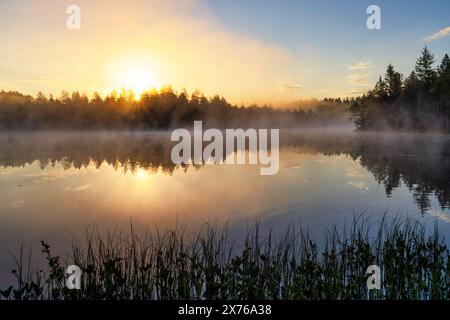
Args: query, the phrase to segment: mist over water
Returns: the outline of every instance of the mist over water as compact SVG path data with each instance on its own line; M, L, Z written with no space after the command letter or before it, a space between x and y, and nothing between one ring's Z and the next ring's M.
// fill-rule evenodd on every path
M13 261L7 251L16 252L22 241L26 245L33 245L35 260L39 262L39 240L46 240L60 253L67 252L73 235L78 237L88 228L128 230L131 220L136 231L143 231L146 227L162 230L182 226L192 231L201 227L204 223L228 225L231 235L237 237L255 221L259 221L263 231L283 232L291 223L300 223L314 233L321 233L324 228L350 221L355 214L367 214L376 222L386 212L392 215L410 216L426 223L439 222L444 236L450 237L450 137L440 134L407 134L355 133L348 129L329 128L321 130L280 130L280 170L276 176L261 176L257 165L194 165L178 166L172 163L170 153L174 143L170 142L170 132L76 132L66 133L44 132L9 132L0 134L0 284L10 283Z

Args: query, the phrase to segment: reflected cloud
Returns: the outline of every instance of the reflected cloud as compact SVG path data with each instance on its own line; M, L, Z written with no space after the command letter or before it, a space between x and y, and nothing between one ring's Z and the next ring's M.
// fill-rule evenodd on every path
M426 212L431 215L431 216L436 218L446 223L450 223L450 216L449 214L442 211L434 210L430 210Z
M364 181L350 181L347 183L357 189L362 190L369 190L369 187L367 187Z
M350 178L365 178L369 177L366 171L358 169L359 168L349 168L347 169L346 170L346 176Z
M91 168L85 168L82 170L77 170L73 171L65 169L61 169L48 171L36 172L38 173L23 174L22 176L26 178L36 178L32 180L36 183L46 182L50 181L54 181L67 178L73 176L82 174L86 174L95 169ZM42 167L44 162L38 161L40 167ZM60 163L64 163L63 159ZM54 166L56 163L51 164Z
M72 187L67 187L63 190L66 191L71 191L78 192L87 190L91 188L92 186L92 184L84 184L86 185L82 185L74 188Z

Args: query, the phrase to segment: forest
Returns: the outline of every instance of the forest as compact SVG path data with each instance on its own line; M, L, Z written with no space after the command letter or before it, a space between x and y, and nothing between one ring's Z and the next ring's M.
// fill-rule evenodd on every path
M0 130L87 130L96 129L105 130L122 129L145 130L151 129L162 130L173 128L193 126L193 120L202 120L205 127L223 128L230 127L263 127L267 128L306 127L324 125L339 125L348 124L349 115L348 111L350 106L348 100L335 99L315 100L308 102L308 106L287 109L256 105L244 106L233 105L224 98L217 95L211 98L206 97L197 90L189 94L184 90L178 93L173 90L169 85L158 90L150 90L143 93L138 99L132 91L123 89L119 92L115 91L103 98L97 92L90 98L85 94L77 92L69 93L64 90L57 99L52 96L46 97L41 91L34 97L17 92L9 91L0 91Z
M350 109L357 130L395 130L418 131L450 131L450 58L446 53L439 65L434 67L436 61L434 56L426 46L416 62L414 69L406 78L394 69L393 64L388 65L384 78L380 77L374 88L362 96L353 100Z

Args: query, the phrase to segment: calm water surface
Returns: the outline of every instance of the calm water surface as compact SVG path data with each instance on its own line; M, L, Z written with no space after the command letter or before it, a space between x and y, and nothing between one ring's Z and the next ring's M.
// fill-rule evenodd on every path
M439 222L444 236L450 239L450 138L444 135L368 134L326 130L322 131L281 131L280 171L276 176L260 176L258 166L215 165L176 167L170 161L171 142L168 133L0 133L0 285L11 282L10 270L14 267L8 250L16 253L21 243L34 248L35 255L39 256L39 241L44 240L50 243L57 252L64 252L70 244L72 236L80 236L86 228L128 229L131 221L137 230L156 227L160 230L182 225L194 230L205 223L228 224L231 233L238 237L249 224L259 221L263 229L281 233L291 223L300 223L314 232L322 232L323 228L350 221L354 215L364 213L376 221L385 212L413 217L427 223Z

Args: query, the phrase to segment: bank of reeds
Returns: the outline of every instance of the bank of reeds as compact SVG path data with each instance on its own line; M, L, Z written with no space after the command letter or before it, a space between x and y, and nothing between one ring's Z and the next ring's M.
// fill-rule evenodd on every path
M450 267L449 250L436 225L431 231L417 221L393 218L371 225L363 218L355 218L354 222L342 229L334 228L326 231L321 239L313 239L308 232L301 228L291 228L280 237L269 235L262 237L257 224L249 229L243 241L233 242L228 238L226 229L206 226L194 236L180 230L162 233L153 232L137 235L132 229L125 233L103 233L97 230L86 232L86 240L74 241L69 257L64 259L53 255L49 245L42 241L42 251L49 263L46 269L33 272L22 249L16 259L17 268L13 271L18 283L0 292L1 299L340 299L450 299ZM81 290L68 290L65 285L65 267L71 264L79 266L83 270ZM368 266L376 264L381 268L381 290L369 290L366 284Z

